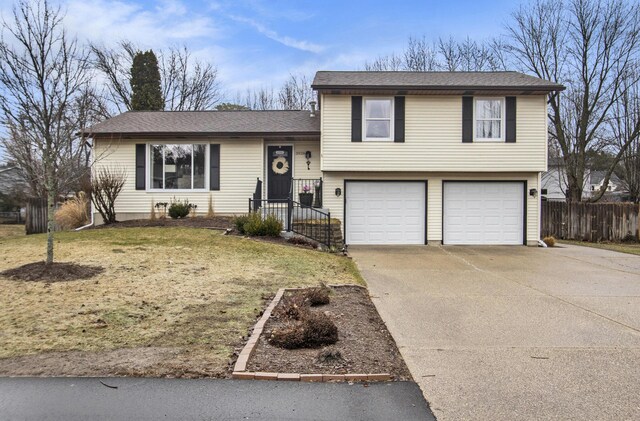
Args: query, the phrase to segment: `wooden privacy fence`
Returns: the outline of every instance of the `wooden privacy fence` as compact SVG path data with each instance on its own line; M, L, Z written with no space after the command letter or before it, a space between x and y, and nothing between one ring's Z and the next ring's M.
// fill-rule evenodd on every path
M637 240L639 238L640 216L640 205L632 203L592 203L580 202L570 203L558 201L543 201L541 216L541 237L552 236L562 239L568 239L594 242L601 241L619 241L633 235Z
M47 200L43 198L31 198L27 200L26 213L26 221L25 226L27 235L32 234L44 233L47 232Z

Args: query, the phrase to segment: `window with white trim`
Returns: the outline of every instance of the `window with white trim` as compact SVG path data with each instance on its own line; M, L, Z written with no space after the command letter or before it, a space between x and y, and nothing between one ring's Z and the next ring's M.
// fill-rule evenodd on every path
M181 190L204 189L206 177L206 158L207 144L153 144L149 145L150 157L150 185L152 189L167 190Z
M474 130L475 134L475 140L481 141L485 140L490 141L504 141L504 115L505 111L504 98L475 98L474 104L475 108L474 112L475 120Z
M363 111L364 115L363 122L363 140L368 141L389 141L393 140L393 98L364 98L364 104Z

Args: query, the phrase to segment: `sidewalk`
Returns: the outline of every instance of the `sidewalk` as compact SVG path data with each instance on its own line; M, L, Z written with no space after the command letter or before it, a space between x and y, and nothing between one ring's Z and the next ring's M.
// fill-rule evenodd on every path
M105 378L0 378L0 419L50 420L176 420L424 420L434 420L418 386L411 382L358 384L336 383L313 383L203 379L197 380L175 379Z

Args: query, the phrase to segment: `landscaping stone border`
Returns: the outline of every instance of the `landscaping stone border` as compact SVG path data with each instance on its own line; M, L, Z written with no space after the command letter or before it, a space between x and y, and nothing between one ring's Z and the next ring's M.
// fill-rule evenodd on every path
M295 291L307 288L281 288L277 292L274 298L265 310L262 316L254 326L253 330L246 344L240 353L234 367L232 378L236 379L259 380L300 381L305 382L352 381L390 381L393 377L387 373L363 374L314 374L292 373L254 372L247 371L247 364L254 351L266 323L275 308L280 302L286 291ZM365 289L367 288L363 286L354 284L332 284L327 286L334 288L345 287L359 287Z

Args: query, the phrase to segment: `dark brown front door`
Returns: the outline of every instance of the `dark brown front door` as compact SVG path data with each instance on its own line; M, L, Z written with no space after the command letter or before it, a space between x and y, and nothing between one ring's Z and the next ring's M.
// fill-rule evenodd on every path
M284 201L288 198L291 186L293 166L293 146L267 146L268 183L267 196L270 202Z

